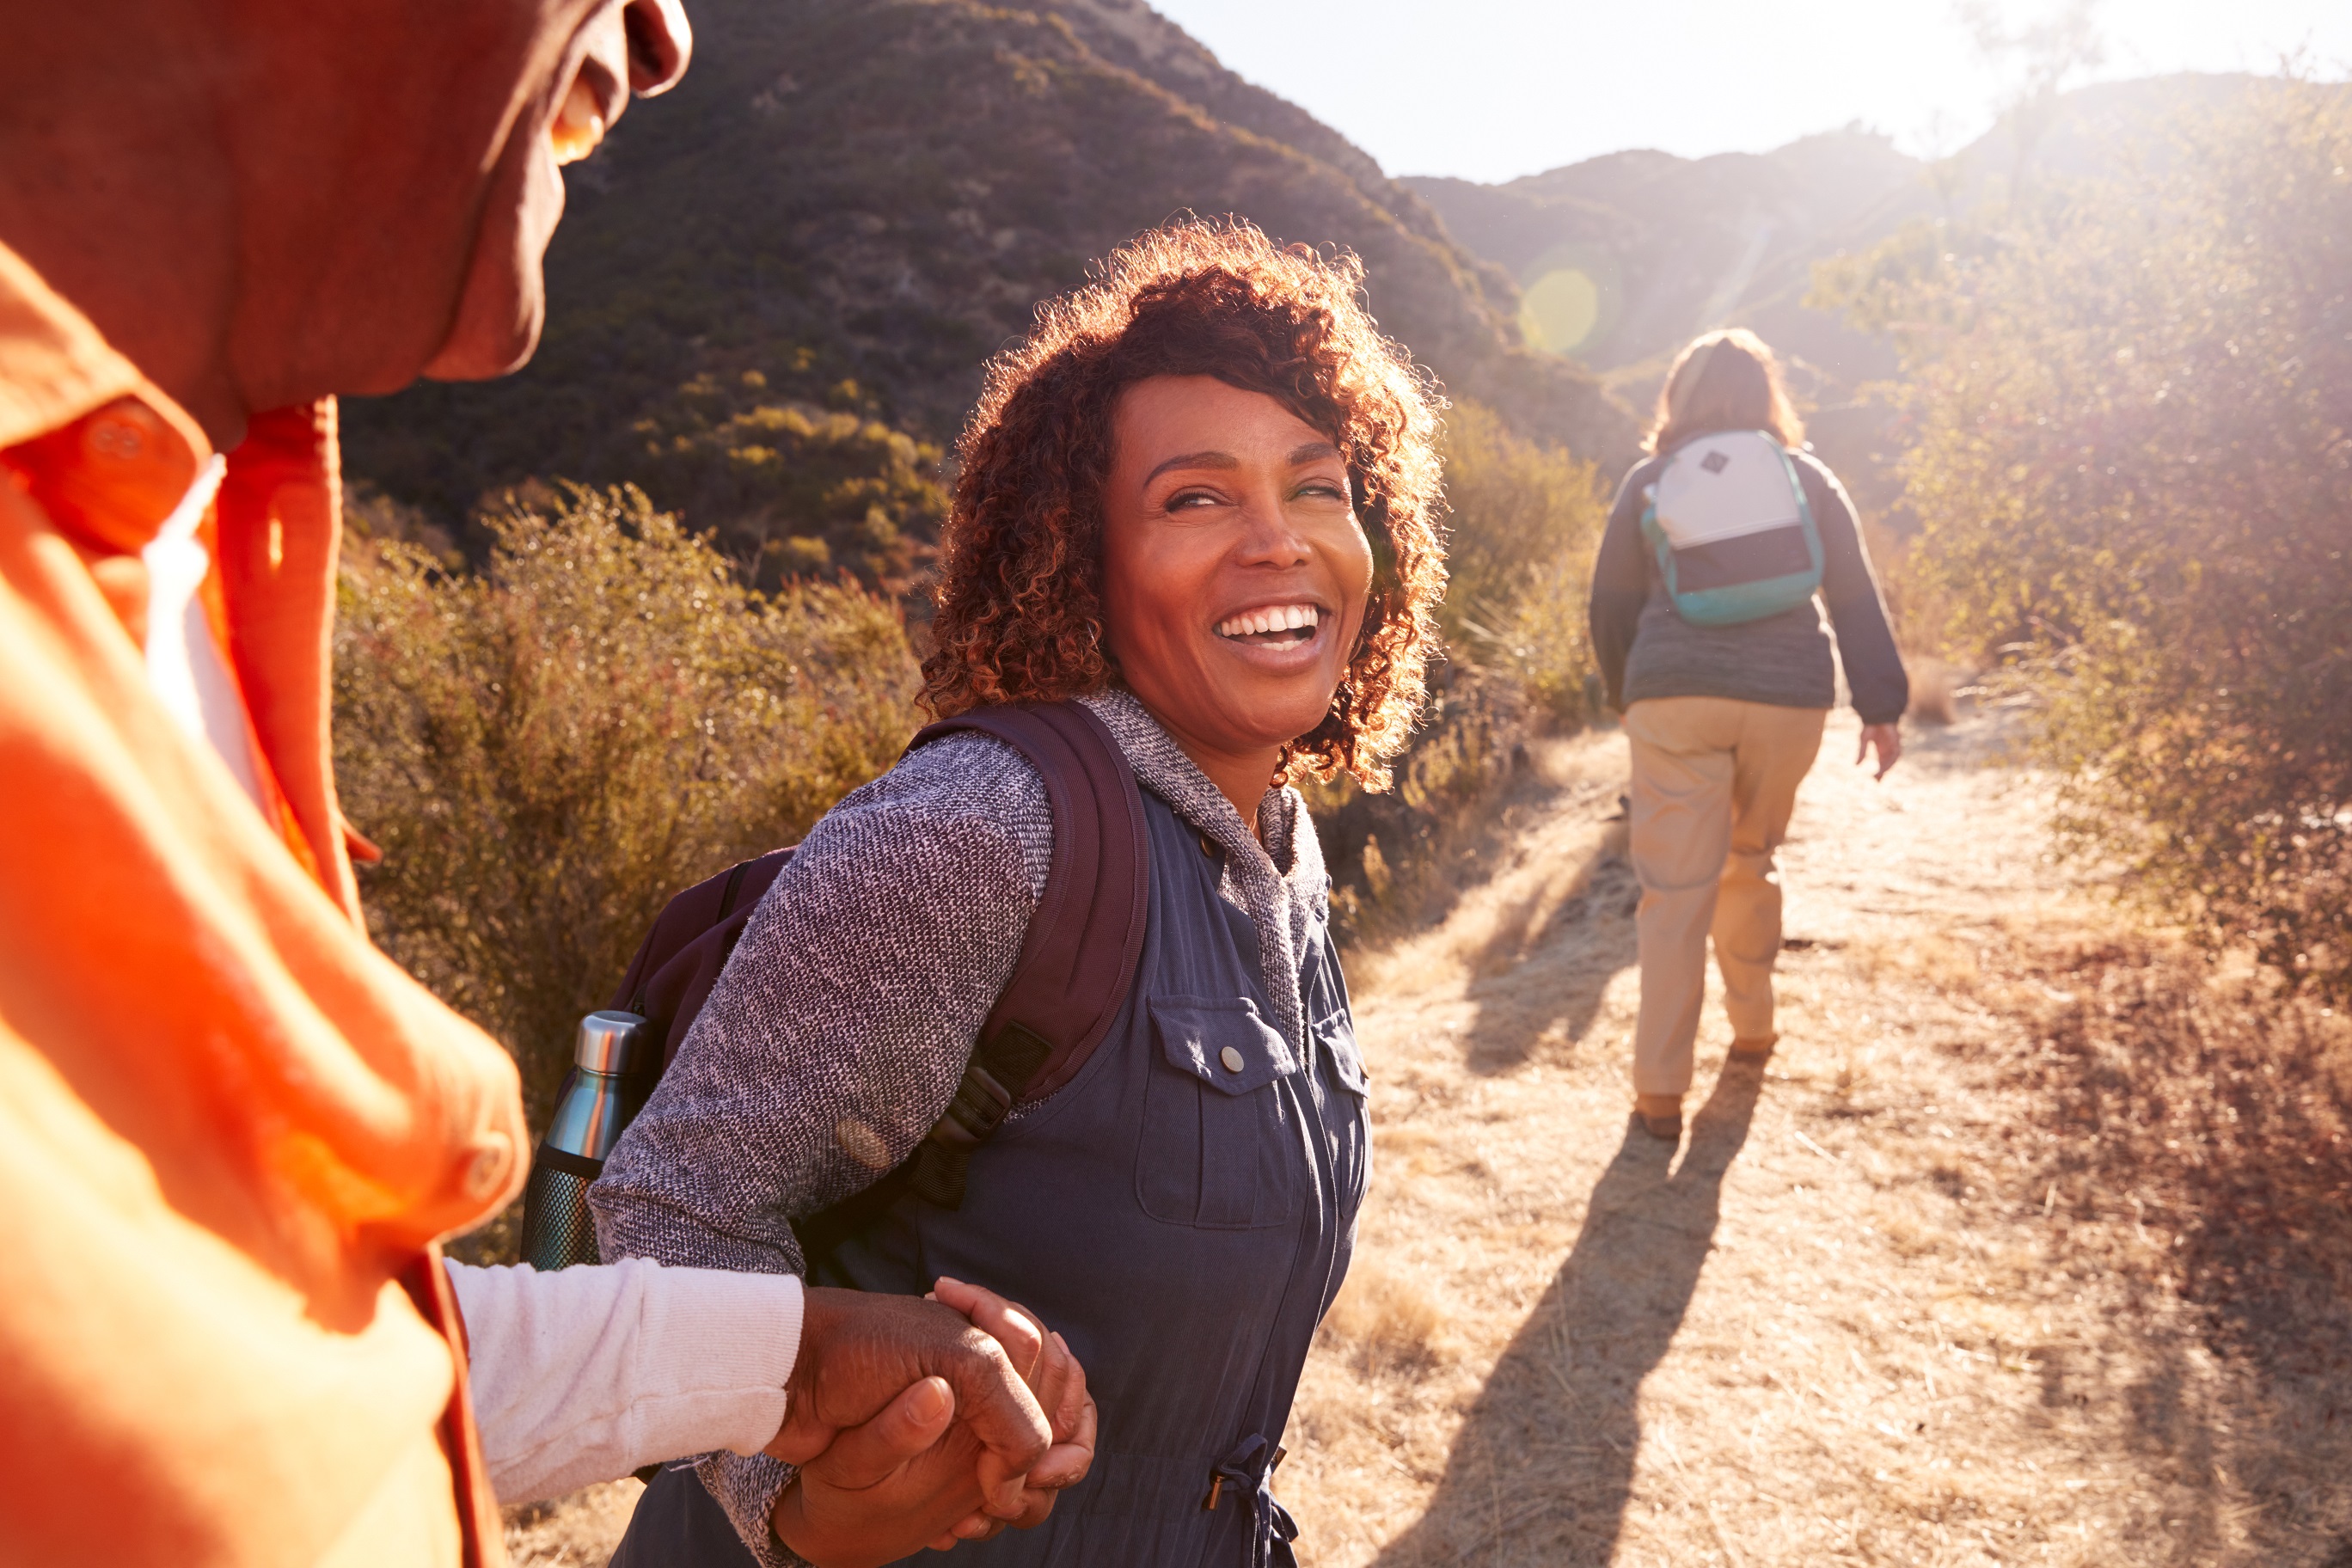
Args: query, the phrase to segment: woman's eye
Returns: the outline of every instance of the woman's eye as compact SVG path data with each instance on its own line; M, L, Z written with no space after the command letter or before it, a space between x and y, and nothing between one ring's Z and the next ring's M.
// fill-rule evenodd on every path
M1179 491L1165 502L1165 510L1171 512L1218 504L1219 499L1213 491Z
M1344 489L1331 481L1313 481L1302 487L1299 492L1300 497L1346 503L1349 499Z

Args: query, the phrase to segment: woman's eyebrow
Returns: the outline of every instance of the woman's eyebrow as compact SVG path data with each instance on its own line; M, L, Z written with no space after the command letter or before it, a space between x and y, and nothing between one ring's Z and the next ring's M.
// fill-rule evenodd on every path
M1204 451L1176 456L1165 460L1153 468L1146 479L1147 485L1164 473L1174 469L1192 468L1218 469L1231 469L1240 467L1238 459L1229 454L1214 451Z
M1297 467L1330 458L1338 458L1344 456L1337 447L1327 441L1317 441L1300 445L1288 454L1287 462L1290 467Z

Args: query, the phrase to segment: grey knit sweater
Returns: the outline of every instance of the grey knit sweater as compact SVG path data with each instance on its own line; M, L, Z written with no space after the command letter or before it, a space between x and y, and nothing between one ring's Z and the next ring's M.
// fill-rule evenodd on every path
M604 1258L647 1257L670 1264L799 1274L804 1265L790 1223L858 1192L908 1155L946 1108L997 994L1009 977L1052 858L1052 817L1043 782L1018 752L987 737L962 733L926 746L845 799L814 827L751 918L740 944L648 1104L624 1135L590 1195ZM1296 790L1269 790L1259 808L1260 838L1133 697L1115 690L1084 700L1109 727L1141 783L1224 853L1221 897L1250 917L1259 935L1263 984L1283 1036L1304 1051L1297 970L1310 919L1328 892L1315 829ZM766 1521L792 1470L771 1459L720 1453L701 1458L700 1475L760 1562L782 1566L797 1561L774 1540Z

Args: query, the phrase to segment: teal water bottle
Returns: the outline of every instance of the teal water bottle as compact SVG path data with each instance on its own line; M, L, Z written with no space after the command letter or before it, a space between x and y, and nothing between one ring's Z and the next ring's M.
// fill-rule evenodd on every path
M574 1066L562 1085L547 1133L537 1147L526 1192L520 1261L543 1271L600 1260L586 1195L620 1134L643 1100L650 1049L641 1016L624 1011L598 1011L582 1019L576 1035Z

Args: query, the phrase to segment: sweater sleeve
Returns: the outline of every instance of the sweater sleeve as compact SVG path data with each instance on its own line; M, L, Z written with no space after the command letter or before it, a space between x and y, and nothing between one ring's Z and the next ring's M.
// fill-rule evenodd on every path
M485 1268L446 1263L467 1325L470 1385L492 1487L502 1503L514 1504L559 1496L594 1482L620 1478L645 1465L719 1449L753 1455L774 1438L785 1415L785 1394L801 1337L802 1284L795 1278L677 1268L635 1259L541 1274L526 1266Z
M1808 454L1799 454L1801 473L1822 540L1824 562L1821 595L1836 633L1838 651L1854 707L1864 724L1898 721L1907 707L1908 680L1886 619L1883 601L1850 499L1832 471Z
M813 830L763 899L678 1053L590 1192L603 1257L648 1257L671 1265L798 1274L805 1267L790 1223L861 1191L908 1155L942 1112L957 1086L985 1017L1012 971L1052 858L1052 816L1042 781L1015 751L983 736L957 736L926 746L843 802ZM773 1459L715 1452L698 1464L701 1479L760 1563L793 1563L767 1521L793 1472Z
M1622 711L1625 668L1648 595L1648 574L1638 522L1644 505L1643 489L1654 477L1655 459L1638 464L1624 479L1611 511L1594 565L1589 611L1591 643L1612 710Z

